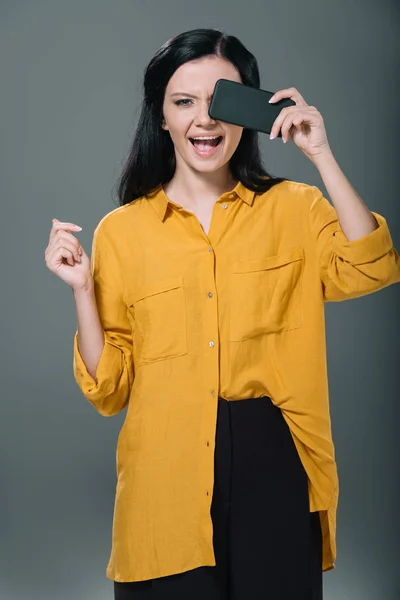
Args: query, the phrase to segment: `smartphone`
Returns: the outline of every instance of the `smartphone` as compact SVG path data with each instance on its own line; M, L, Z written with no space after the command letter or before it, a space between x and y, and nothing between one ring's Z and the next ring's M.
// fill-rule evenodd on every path
M208 113L211 118L232 124L270 134L273 124L283 107L296 105L292 99L285 98L271 104L269 104L269 100L274 94L274 92L248 86L241 83L225 79L220 79L216 82ZM280 130L277 137L282 137Z

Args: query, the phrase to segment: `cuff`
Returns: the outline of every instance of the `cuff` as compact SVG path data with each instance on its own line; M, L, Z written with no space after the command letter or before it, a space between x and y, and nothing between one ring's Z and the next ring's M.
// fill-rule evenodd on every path
M120 374L122 370L121 362L122 358L120 349L115 346L108 338L107 333L104 334L105 341L96 372L97 383L87 370L86 366L79 351L78 342L78 331L76 331L74 336L73 351L73 369L75 380L85 396L88 400L97 400L104 397L114 389L113 374Z
M348 241L341 228L334 233L333 242L333 249L336 254L348 262L355 264L359 264L371 262L378 259L389 252L393 246L393 242L391 236L385 217L375 212L371 212L380 227L362 237L352 241Z

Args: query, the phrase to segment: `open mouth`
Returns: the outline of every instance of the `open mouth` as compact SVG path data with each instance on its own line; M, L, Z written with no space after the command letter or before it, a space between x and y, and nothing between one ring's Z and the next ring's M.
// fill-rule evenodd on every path
M213 139L200 140L202 139L189 138L194 152L198 157L205 158L211 158L219 154L220 147L221 149L223 145L224 136L219 136Z
M215 147L219 145L223 139L223 136L216 137L218 138L207 140L196 140L193 138L189 138L190 141L193 145L194 146L198 148L202 148L206 149L211 147Z

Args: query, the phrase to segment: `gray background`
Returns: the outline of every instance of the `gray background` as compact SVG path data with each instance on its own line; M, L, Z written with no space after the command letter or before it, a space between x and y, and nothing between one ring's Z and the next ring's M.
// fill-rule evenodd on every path
M113 598L112 582L104 576L111 545L112 516L116 481L115 454L117 437L126 411L109 420L101 417L82 396L72 374L72 347L76 313L71 289L45 267L44 256L53 217L81 225L84 230L76 235L90 255L93 230L102 217L115 207L115 185L136 126L144 67L156 51L168 38L195 27L220 27L239 38L258 58L263 88L271 91L293 86L323 115L330 145L339 164L368 207L386 216L396 249L400 249L398 173L399 158L400 28L399 6L388 0L323 1L310 0L250 1L242 2L203 0L148 1L38 0L34 2L2 0L0 7L1 125L1 243L2 257L1 298L0 507L0 597L9 600L96 600ZM400 286L395 285L357 300L326 305L327 345L332 424L340 479L336 569L324 575L325 600L392 600L400 598L399 571L399 481L397 432L399 413L398 375ZM317 186L327 195L317 169L292 142L284 145L261 134L264 163L271 173Z

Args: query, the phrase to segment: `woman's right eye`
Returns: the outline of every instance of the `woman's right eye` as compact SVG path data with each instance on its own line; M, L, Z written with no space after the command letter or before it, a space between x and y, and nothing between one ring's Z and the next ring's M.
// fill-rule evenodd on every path
M182 99L175 102L175 104L179 106L180 106L181 101L182 102L191 101L188 99Z

